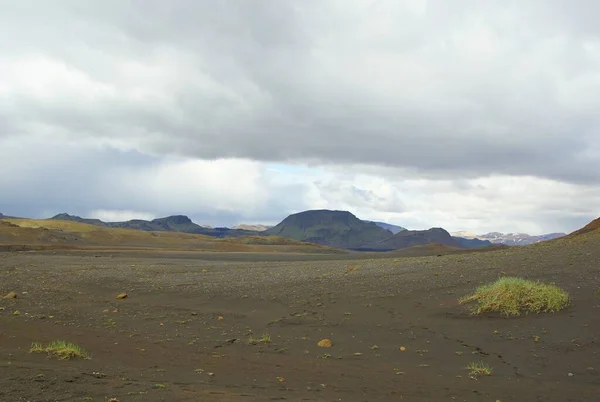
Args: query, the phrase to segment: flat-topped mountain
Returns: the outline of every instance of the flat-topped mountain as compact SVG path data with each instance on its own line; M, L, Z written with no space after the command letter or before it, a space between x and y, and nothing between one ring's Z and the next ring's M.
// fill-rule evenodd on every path
M384 240L394 235L391 231L381 228L375 223L361 220L348 211L326 210L310 210L290 215L277 225L263 232L262 234L286 237L302 241L346 249L361 248L371 243Z
M85 223L100 226L107 226L107 224L99 219L95 219L83 218L75 215L71 215L67 213L60 213L48 219L52 220L75 221L73 222Z
M491 242L472 239L453 238L446 230L440 228L418 231L412 231L393 225L395 233L382 227L376 222L361 220L348 211L322 210L310 210L291 215L274 227L261 233L280 236L302 241L347 249L371 251L377 251L394 250L416 246L432 244L440 244L456 248L478 248L491 246Z

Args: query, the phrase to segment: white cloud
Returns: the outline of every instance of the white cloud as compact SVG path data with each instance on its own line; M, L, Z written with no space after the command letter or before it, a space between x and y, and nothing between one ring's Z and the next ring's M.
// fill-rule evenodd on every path
M99 219L106 222L115 222L126 221L136 219L151 220L157 217L150 213L127 210L101 210L94 210L90 212L89 217L92 218Z
M384 220L414 229L441 226L449 230L538 232L575 229L599 214L600 126L600 31L595 17L600 11L597 1L583 0L575 7L565 7L561 1L517 2L338 0L273 1L257 6L249 3L184 0L176 2L129 1L116 7L111 2L59 0L49 4L31 0L4 3L0 21L4 34L0 39L0 111L0 211L35 216L64 212L115 219L185 214L200 222L214 225L247 222L276 223L290 213L312 208L348 209L362 218Z

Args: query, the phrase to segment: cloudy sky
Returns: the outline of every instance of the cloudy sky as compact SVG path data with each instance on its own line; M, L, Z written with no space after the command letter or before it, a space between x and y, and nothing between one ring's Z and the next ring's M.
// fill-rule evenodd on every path
M0 213L40 218L63 212L112 220L186 214L199 224L276 223L290 213L316 208L349 210L364 219L382 220L414 229L440 226L450 230L529 232L572 231L600 215L600 26L597 22L600 7L595 0L579 0L576 7L566 0L491 1L431 0L223 0L87 0L0 0Z

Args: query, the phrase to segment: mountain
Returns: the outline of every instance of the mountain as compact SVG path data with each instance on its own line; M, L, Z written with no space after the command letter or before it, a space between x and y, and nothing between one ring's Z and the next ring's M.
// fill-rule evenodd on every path
M392 232L382 228L374 223L361 220L348 211L326 210L310 210L290 215L277 225L260 233L267 235L285 237L302 241L346 249L361 248L371 243L385 240L393 236Z
M273 226L268 225L256 224L241 224L231 227L231 229L243 230L261 232L266 230L272 227Z
M530 235L523 233L508 233L506 234L498 232L493 232L481 235L478 235L477 238L483 240L488 240L494 244L503 244L511 246L527 245L558 238L565 236L567 235L564 233L552 233L540 235Z
M53 220L73 221L104 227L140 230L145 231L162 231L209 235L215 237L235 237L251 235L256 235L256 232L245 230L237 230L226 228L216 228L204 227L192 222L190 218L184 215L176 215L154 219L150 221L137 219L121 222L104 222L98 219L93 219L83 218L65 213L61 213L49 219Z
M473 232L467 231L459 231L455 232L450 232L451 236L464 238L467 239L472 239L477 237L477 234Z
M74 222L85 223L94 225L98 226L102 226L106 227L107 225L102 221L98 219L92 219L82 218L78 216L67 214L69 213L60 213L48 219L53 220L74 221Z
M488 240L483 240L476 238L469 238L454 236L451 237L464 248L480 248L489 247L493 245L493 243Z
M387 223L374 221L368 221L366 222L371 222L382 228L390 231L394 234L398 233L399 232L407 230L406 228L399 226Z
M540 235L536 235L536 236L523 233L510 233L492 232L485 234L481 234L479 235L472 232L464 231L457 232L452 232L450 235L467 239L474 239L485 240L495 244L502 244L511 246L526 245L532 244L565 236L565 233L552 233Z
M111 227L134 229L149 231L166 231L192 233L202 233L206 229L201 226L192 222L191 219L184 215L174 215L166 217L154 219L150 221L140 220L138 219L125 222L112 222L107 224Z
M461 243L453 238L447 231L441 228L433 228L426 230L408 230L399 232L391 237L382 241L378 241L365 245L364 249L373 250L395 250L409 247L426 245L429 244L439 244L451 247L462 248Z

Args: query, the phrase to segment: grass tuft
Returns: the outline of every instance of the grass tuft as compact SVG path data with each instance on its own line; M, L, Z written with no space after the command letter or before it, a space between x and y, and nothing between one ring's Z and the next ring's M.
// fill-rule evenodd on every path
M466 369L469 370L469 377L475 379L481 376L490 376L494 370L489 366L482 362L472 362L467 365Z
M556 286L515 277L502 277L494 282L480 287L471 295L459 299L459 303L463 304L475 302L477 304L470 310L474 314L479 314L487 312L498 312L507 316L517 316L523 313L557 312L568 306L570 302L570 298L567 292Z
M88 353L77 345L60 340L50 342L47 346L43 346L40 342L34 342L30 348L30 352L35 353L40 353L45 352L58 358L62 360L68 360L74 358L88 359L90 358Z
M266 344L271 343L271 338L270 334L266 333L264 333L261 337L257 339L252 336L251 335L248 341L248 344L253 345L255 345L261 343Z

